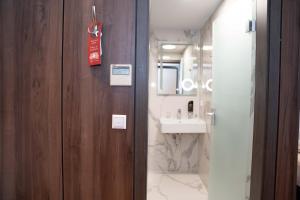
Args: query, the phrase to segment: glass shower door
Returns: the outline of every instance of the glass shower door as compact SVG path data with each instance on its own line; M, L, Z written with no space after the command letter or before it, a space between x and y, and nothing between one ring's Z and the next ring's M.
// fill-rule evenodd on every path
M214 117L211 153L209 184L209 200L240 200L249 198L250 177L252 146L253 124L253 108L254 82L255 50L255 32L247 31L247 25L249 21L254 19L253 0L231 0L223 6L221 15L217 16L213 23L213 68L212 72L213 80L212 107L215 112Z

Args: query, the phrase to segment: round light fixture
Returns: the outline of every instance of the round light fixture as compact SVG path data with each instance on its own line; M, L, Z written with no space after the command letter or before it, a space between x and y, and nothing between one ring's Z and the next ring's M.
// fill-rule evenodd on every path
M154 82L152 82L151 85L152 88L155 88L156 87L156 83Z
M181 85L184 91L190 92L191 91L195 88L195 85L192 79L186 78L188 79L184 79L181 83Z
M212 51L213 50L213 46L208 45L204 45L202 49L204 50L202 51Z
M207 81L205 85L206 90L210 92L214 91L213 90L211 86L211 85L213 81L214 80L211 79L207 80Z
M166 50L171 50L176 49L176 45L172 45L168 44L167 45L163 45L162 48Z
M196 45L195 48L195 50L200 51L201 50L199 46L200 45Z

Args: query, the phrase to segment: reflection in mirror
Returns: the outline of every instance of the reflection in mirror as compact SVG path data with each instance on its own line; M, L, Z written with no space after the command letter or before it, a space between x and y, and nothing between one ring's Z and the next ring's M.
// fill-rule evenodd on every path
M213 91L212 87L212 83L213 81L214 80L210 79L209 80L208 79L203 87L208 91L211 92Z
M169 42L167 43L161 42L159 50L158 62L157 63L158 71L157 69L158 91L159 95L188 95L192 96L197 94L198 83L199 63L199 51L197 51L198 48L191 44L178 43L172 42L174 43Z

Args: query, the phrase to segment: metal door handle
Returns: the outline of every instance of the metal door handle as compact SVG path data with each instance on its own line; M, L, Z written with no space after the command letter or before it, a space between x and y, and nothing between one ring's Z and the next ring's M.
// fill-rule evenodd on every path
M214 116L215 114L215 112L208 112L207 115L210 116Z
M211 111L213 112L208 112L206 115L210 117L211 117L211 125L214 126L215 124L215 111Z

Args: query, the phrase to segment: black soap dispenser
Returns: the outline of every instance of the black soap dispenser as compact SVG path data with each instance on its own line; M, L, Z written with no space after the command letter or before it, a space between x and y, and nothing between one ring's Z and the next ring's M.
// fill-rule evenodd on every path
M193 101L189 101L188 104L188 118L193 118L194 103Z

